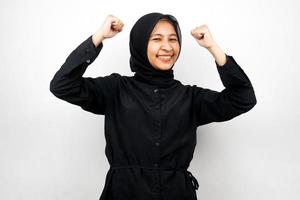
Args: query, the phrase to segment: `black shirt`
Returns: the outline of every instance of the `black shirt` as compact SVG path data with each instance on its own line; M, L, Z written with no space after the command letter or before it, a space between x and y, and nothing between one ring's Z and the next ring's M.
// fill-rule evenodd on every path
M149 85L129 76L123 76L117 73L95 78L87 77L82 77L86 69L96 58L103 47L102 42L98 47L94 47L91 36L74 49L50 82L50 91L57 97L68 102L79 106L84 110L97 114L105 115L105 134L106 144L105 151L110 167L106 177L106 181L100 199L105 200L153 200L157 199L172 200L189 200L196 199L196 190L198 186L198 182L191 172L187 170L192 159L196 143L196 131L198 126L214 122L226 121L250 110L256 103L255 93L248 77L236 62L232 56L226 55L227 60L224 66L220 66L216 63L217 70L225 89L220 92L196 86L184 85L179 81L170 88L160 88L153 85Z

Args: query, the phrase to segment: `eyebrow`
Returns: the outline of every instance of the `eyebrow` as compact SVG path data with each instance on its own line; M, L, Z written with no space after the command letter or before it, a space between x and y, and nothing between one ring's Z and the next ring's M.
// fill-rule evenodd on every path
M152 35L149 37L158 36L164 36L161 34L157 33ZM169 36L176 36L177 38L177 34L171 33L173 34L169 34Z

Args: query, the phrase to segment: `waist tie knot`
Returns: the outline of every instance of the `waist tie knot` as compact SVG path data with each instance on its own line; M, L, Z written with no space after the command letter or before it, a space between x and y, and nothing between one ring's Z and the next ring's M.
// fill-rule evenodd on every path
M192 174L190 171L186 170L186 172L187 172L192 184L194 189L197 190L199 187L198 181L197 180Z

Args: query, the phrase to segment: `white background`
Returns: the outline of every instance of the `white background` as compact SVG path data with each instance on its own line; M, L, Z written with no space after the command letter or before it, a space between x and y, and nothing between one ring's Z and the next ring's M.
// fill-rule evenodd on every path
M103 129L104 117L86 112L79 107L56 98L49 90L50 81L71 51L98 29L107 15L112 13L125 23L124 30L113 39L105 41L102 51L95 61L88 68L84 76L97 77L115 72L125 75L133 75L129 66L129 32L135 21L144 14L154 11L173 14L178 20L181 26L183 38L182 52L178 61L174 67L175 78L186 84L192 84L220 91L224 88L217 72L213 58L208 51L197 44L190 34L190 30L196 26L206 23L218 44L226 53L233 56L249 77L256 92L257 104L251 111L226 122L209 124L198 128L197 135L197 146L189 169L199 181L198 199L207 200L280 200L278 199L300 200L300 143L299 129L300 123L299 96L299 34L300 5L297 0L275 1L248 0L208 1L140 1L89 1L59 0L45 1L31 0L25 1L1 0L0 5L0 56L1 60L0 71L0 107L0 200L97 200L101 194L107 170L109 166L104 153L105 143Z

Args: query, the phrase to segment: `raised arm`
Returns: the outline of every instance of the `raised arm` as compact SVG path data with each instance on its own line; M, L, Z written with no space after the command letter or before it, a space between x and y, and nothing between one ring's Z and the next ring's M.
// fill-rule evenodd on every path
M210 52L215 59L216 66L222 82L225 88L220 92L204 88L198 87L194 85L193 88L194 115L196 120L196 125L198 126L214 122L226 121L248 111L254 107L257 103L255 93L252 84L244 71L237 63L232 56L226 55L213 39L206 25L202 25L192 30L191 33L199 44Z
M105 114L105 110L110 98L111 98L119 76L116 72L108 76L94 78L88 77L82 77L87 68L97 57L103 47L103 40L112 37L122 30L123 25L121 21L111 15L109 15L94 35L90 36L75 49L71 53L67 58L59 70L55 74L50 83L50 91L57 97L70 103L81 106L82 109L97 114Z

